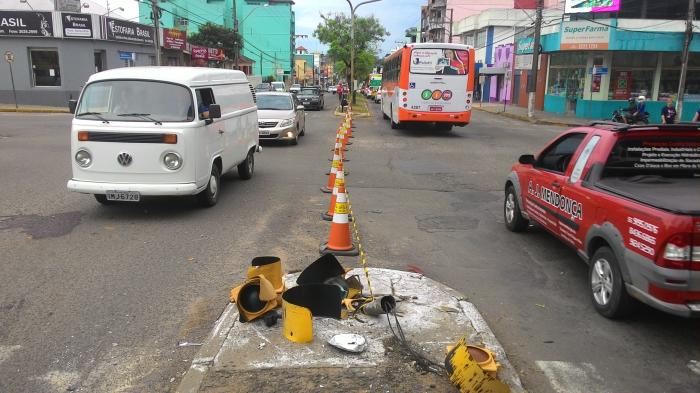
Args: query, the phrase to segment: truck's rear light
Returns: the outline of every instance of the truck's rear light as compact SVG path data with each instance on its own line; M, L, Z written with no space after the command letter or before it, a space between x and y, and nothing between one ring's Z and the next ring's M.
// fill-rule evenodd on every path
M89 139L89 132L87 131L80 131L77 133L77 137L78 141L88 141Z
M649 294L656 298L660 300L668 303L681 304L688 302L696 301L700 300L700 291L692 291L674 290L660 287L651 283L649 283L648 290Z
M177 144L177 135L175 134L163 134L163 143L168 144Z
M700 233L682 233L671 236L663 249L663 253L658 257L657 264L662 267L673 269L700 270Z

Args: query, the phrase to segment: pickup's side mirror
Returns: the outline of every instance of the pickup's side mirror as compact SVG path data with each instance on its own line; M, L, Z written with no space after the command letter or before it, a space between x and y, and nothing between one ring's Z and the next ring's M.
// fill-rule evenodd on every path
M210 104L208 110L210 119L214 119L221 118L221 109L220 105L216 104Z
M527 165L531 165L535 163L535 159L534 155L530 154L524 154L526 155L521 155L518 160L519 163L522 164Z
M304 105L298 105L296 108L296 110L303 110L305 109Z

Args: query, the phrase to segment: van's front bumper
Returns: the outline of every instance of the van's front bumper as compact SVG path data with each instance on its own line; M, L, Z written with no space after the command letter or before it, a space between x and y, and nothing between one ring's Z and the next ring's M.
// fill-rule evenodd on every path
M159 184L118 183L96 182L83 181L72 179L67 182L67 187L70 191L82 193L95 194L106 194L107 191L135 191L145 196L166 196L189 195L197 194L200 190L195 183Z

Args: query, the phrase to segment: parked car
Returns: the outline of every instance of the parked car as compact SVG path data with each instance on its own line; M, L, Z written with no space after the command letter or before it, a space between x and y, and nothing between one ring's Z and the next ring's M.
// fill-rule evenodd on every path
M297 95L297 97L301 103L305 108L313 108L317 110L322 110L324 107L324 98L322 90L318 87L303 87Z
M254 153L258 151L257 115L251 87L243 71L180 67L127 67L96 73L90 77L80 96L71 127L71 151L72 177L66 185L70 191L91 194L102 204L120 201L138 202L144 196L197 195L204 206L212 206L218 202L221 175L235 168L242 179L251 179L254 168Z
M327 92L329 92L333 94L337 94L336 93L337 86L335 85L328 85L327 88Z
M285 92L269 92L257 94L259 140L275 140L286 141L294 145L298 144L299 137L305 135L305 112L304 107L293 94Z
M273 91L272 85L269 83L259 83L255 88L256 93L261 92Z
M696 125L686 124L633 126L609 122L594 122L591 126L575 128L565 132L548 143L538 155L522 155L505 182L504 218L506 227L515 232L525 231L529 222L534 222L574 248L580 257L589 264L589 293L594 307L601 314L610 318L622 316L630 311L635 299L657 309L683 317L700 316L700 174L700 130Z
M299 84L292 84L289 89L289 92L292 93L298 93L300 90L301 89L301 85Z
M272 89L270 90L274 91L279 92L284 92L285 90L285 86L284 82L271 82Z

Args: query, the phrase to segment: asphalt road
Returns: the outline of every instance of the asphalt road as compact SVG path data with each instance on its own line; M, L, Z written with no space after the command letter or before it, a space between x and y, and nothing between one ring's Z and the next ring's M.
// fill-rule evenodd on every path
M282 257L288 270L301 269L318 256L317 247L327 234L327 223L320 221L320 213L327 208L327 194L320 194L337 120L328 110L307 114L307 132L298 146L269 145L257 157L255 178L242 182L235 173L226 177L218 206L204 210L189 198L149 200L143 203L101 207L91 196L69 193L64 186L70 176L69 115L0 114L0 360L0 392L54 392L58 391L113 392L167 391L176 386L198 347L177 347L178 340L200 343L225 305L229 289L239 282L251 257L272 254ZM697 392L700 376L692 371L688 362L700 359L700 321L683 320L642 307L635 316L624 321L610 321L596 314L586 292L587 269L573 251L536 227L521 235L505 231L501 212L503 180L520 153L531 153L562 129L538 126L475 111L472 124L444 134L425 129L391 130L372 104L374 117L357 121L356 137L348 155L346 179L371 266L405 269L408 264L418 265L430 277L462 291L482 311L531 392Z

